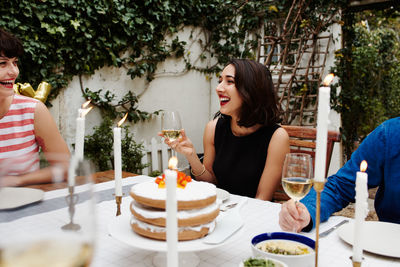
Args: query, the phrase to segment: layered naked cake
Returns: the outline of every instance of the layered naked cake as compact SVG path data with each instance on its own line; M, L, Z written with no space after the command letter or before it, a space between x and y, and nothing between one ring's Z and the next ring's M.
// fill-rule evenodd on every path
M190 240L200 238L213 230L215 226L215 219L219 213L219 207L216 202L216 188L214 184L203 182L192 181L189 176L179 173L176 193L178 212L177 211L178 227L178 240ZM130 209L132 214L131 225L133 230L140 235L155 239L166 240L166 213L165 209L166 195L166 190L161 177L155 180L142 183L135 185L131 188L130 194L134 200L131 202Z

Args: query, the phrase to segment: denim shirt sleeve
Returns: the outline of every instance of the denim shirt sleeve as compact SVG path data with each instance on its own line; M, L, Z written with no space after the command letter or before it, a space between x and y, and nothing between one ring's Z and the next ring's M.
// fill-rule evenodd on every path
M362 160L366 160L368 164L368 187L370 188L378 186L381 182L383 178L383 171L386 148L386 138L385 123L383 123L367 136L356 151L352 154L351 158L336 174L329 177L321 194L320 219L321 222L326 221L332 213L339 211L345 207L351 202L355 202L355 186L356 174L360 169L360 164ZM310 213L312 221L312 228L314 228L316 203L316 193L313 188L308 195L303 199L301 201L307 208Z

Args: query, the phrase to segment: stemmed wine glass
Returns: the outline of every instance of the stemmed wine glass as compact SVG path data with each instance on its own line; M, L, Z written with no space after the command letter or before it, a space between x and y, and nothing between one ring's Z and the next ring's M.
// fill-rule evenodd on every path
M164 111L161 116L161 130L163 135L171 141L174 141L180 137L182 127L180 115L178 111ZM175 155L174 152L173 150L172 154Z
M287 153L285 159L282 174L282 184L283 188L287 195L297 203L300 200L306 195L307 195L311 188L313 183L313 173L312 160L310 154L300 153Z
M58 155L56 164L54 159L50 168L44 166L48 169L40 171L48 170L52 173L53 183L57 187L65 186L66 182L64 180L67 176L74 179L73 187L68 185L68 189L51 197L45 195L45 200L3 210L0 215L0 220L2 227L0 227L0 266L38 266L89 266L93 256L96 230L95 219L95 201L93 197L92 177L93 169L90 163L85 160L79 162L71 160L69 157L60 161ZM36 195L40 189L21 187L2 187L0 193L12 192L12 198L16 201L23 196ZM10 166L15 165L15 160L11 159L1 164ZM11 176L2 168L0 179Z

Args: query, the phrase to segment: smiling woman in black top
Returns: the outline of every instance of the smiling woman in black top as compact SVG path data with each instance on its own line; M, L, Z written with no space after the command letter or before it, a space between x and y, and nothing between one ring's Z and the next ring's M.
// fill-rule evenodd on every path
M196 179L214 183L219 187L232 193L266 200L270 200L280 181L285 154L289 152L289 137L285 130L278 125L279 119L277 100L269 70L263 65L254 61L243 59L233 59L224 69L219 78L219 83L216 89L220 102L219 116L207 124L204 133L203 141L204 151L204 159L202 164L199 159L192 143L183 130L181 132L182 137L175 141L165 140L172 148L186 157L192 167L192 173Z

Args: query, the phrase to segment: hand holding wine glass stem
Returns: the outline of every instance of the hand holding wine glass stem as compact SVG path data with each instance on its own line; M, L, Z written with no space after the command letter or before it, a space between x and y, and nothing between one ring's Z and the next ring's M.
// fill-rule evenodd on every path
M177 152L182 154L183 155L189 160L190 157L196 153L194 146L190 139L186 136L185 131L186 130L182 129L180 131L180 137L177 139L173 141L167 137L165 138L164 142L170 147ZM162 132L158 134L160 135L158 136L165 137Z
M294 200L295 208L298 209L298 201L302 199L310 190L312 186L312 165L311 156L307 154L301 153L288 153L285 158L284 164L282 172L282 186L284 190L289 197ZM292 231L296 231L295 227L294 225Z

